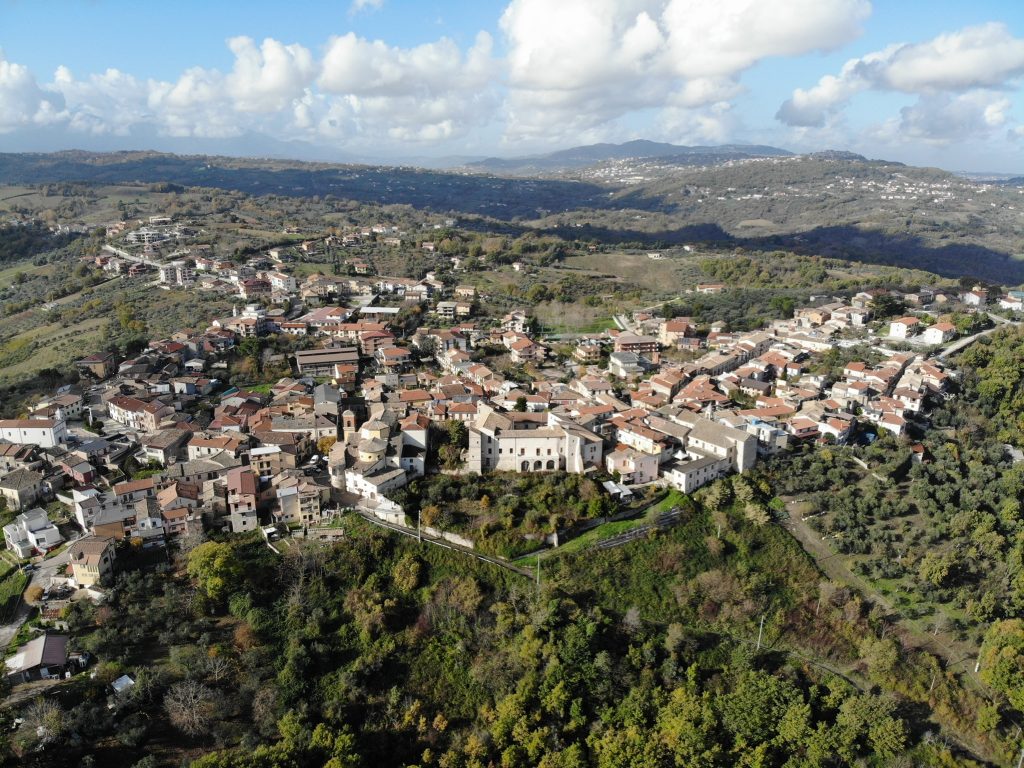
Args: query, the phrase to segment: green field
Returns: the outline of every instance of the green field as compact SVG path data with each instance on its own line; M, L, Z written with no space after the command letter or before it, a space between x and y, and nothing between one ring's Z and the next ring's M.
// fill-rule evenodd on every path
M8 621L16 609L19 601L29 582L29 576L16 569L0 582L0 620Z

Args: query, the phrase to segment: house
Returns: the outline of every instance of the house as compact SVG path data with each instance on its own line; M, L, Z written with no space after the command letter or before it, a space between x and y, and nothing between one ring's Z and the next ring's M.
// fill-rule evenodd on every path
M407 365L411 362L412 358L411 352L407 349L398 347L384 347L376 350L374 356L379 365L383 368L389 370L397 370Z
M64 420L42 419L8 419L0 420L0 439L7 442L18 444L33 444L43 448L52 448L67 442L67 428Z
M926 328L921 335L921 340L928 344L939 344L947 342L956 337L956 328L952 323L944 322L940 322Z
M1000 308L1015 311L1020 311L1024 310L1024 299L1019 296L1006 295L999 298L998 303Z
M40 508L34 508L26 512L18 515L13 522L3 527L6 546L20 558L27 558L35 552L44 553L62 542L63 538L55 525L49 521L47 512Z
M235 458L239 457L248 444L248 438L242 434L226 433L217 434L211 433L190 433L186 449L187 457L190 461L215 455L223 451Z
M819 435L819 426L817 422L805 417L799 417L792 419L789 423L789 430L793 438L800 440L814 438Z
M578 361L585 364L589 364L598 363L601 359L603 351L603 347L602 343L599 339L589 338L584 338L578 342L573 352L573 357Z
M41 468L43 464L38 447L34 445L24 445L5 443L0 443L0 477L7 473L16 469L36 469Z
M453 301L441 301L437 303L435 310L436 314L443 320L454 321L456 314L457 303Z
M155 461L165 466L173 463L182 457L185 445L193 435L191 431L180 429L165 429L143 438L142 444L147 460Z
M673 487L686 493L690 493L728 473L730 466L729 459L715 456L699 456L683 461L670 462L663 467L663 477Z
M697 293L706 294L718 294L723 292L726 288L725 284L719 283L710 283L706 284L698 284L695 289Z
M319 485L310 478L294 471L278 474L272 480L277 507L273 515L275 522L310 524L317 523L321 519L322 505L328 500L330 491L328 487Z
M116 557L115 548L116 542L113 537L105 536L88 536L74 542L69 549L69 561L75 582L82 587L87 587L106 582L113 574Z
M890 327L889 335L895 338L906 339L916 335L921 326L921 322L917 317L908 316L897 319L891 322Z
M67 648L69 639L66 635L45 634L37 637L18 648L14 655L5 660L8 679L15 684L44 679L62 678L67 670L68 660Z
M622 483L629 485L634 485L648 483L657 479L659 464L657 456L622 445L605 456L605 465L609 475L618 472Z
M659 343L657 338L626 333L621 333L614 339L614 352L632 352L642 356L654 363L660 362Z
M57 463L61 471L76 484L81 485L91 483L96 479L97 475L96 469L88 459L86 455L78 451L74 451L69 453Z
M528 338L523 337L511 343L509 346L511 360L515 363L534 362L543 361L545 354L545 348Z
M986 305L988 302L989 295L987 290L976 286L970 291L966 292L960 296L961 302L968 306L980 307Z
M19 510L34 503L46 494L46 489L43 476L37 472L26 469L17 469L0 478L0 493L7 501L9 509Z
M31 419L52 419L57 421L76 420L81 418L85 407L81 394L66 393L42 401L33 409L30 415Z
M75 363L76 367L90 374L98 380L104 380L113 374L116 369L116 361L113 353L102 353L77 360Z
M164 419L173 416L175 412L174 408L159 400L145 401L130 397L117 396L112 398L108 402L108 413L111 419L123 425L135 430L147 432L156 432Z
M661 324L659 332L659 342L665 346L674 347L683 339L695 335L696 329L689 318L674 318L672 319L664 320Z
M640 376L644 373L645 368L639 355L633 352L617 352L610 353L609 359L608 370L610 374L619 378L631 378L635 376Z
M227 506L231 531L235 533L244 532L255 530L258 525L259 477L253 470L247 467L238 467L227 472Z
M513 331L517 333L524 334L528 331L529 324L529 318L527 314L520 310L515 310L503 316L501 326L502 330L507 331Z

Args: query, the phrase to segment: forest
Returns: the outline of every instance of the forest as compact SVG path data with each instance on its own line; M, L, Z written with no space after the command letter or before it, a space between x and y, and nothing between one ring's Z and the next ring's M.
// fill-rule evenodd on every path
M24 703L21 727L2 738L9 755L26 766L133 765L138 768L189 763L197 768L408 766L606 767L915 765L952 766L1004 760L1011 751L999 728L999 711L930 657L886 634L877 616L850 590L824 582L797 544L781 529L745 513L742 500L762 494L745 480L723 482L690 507L678 526L623 547L563 556L543 566L541 584L455 552L385 533L354 518L346 520L345 542L331 546L311 543L276 556L255 536L192 543L159 572L122 574L107 606L76 604L65 614L77 644L99 657L95 677L82 676L56 696ZM137 681L128 692L114 696L105 685L126 672ZM1014 681L1012 665L1002 679Z

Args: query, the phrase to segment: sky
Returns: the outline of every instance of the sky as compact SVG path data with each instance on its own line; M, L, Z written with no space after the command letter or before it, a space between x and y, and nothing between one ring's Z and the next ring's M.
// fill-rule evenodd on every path
M489 0L305 0L301 3L104 0L0 0L0 151L148 149L346 161L409 161L423 158L531 155L582 144L640 138L682 144L764 143L800 152L842 148L872 157L959 170L1024 174L1024 3L1017 0Z

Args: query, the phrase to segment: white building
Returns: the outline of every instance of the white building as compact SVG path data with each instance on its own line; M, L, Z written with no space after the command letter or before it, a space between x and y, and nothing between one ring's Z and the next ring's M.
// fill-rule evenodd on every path
M488 405L480 404L476 421L469 427L469 443L466 466L467 472L508 471L521 472L562 470L582 474L587 466L600 466L602 455L602 442L600 437L571 422L563 422L551 413L499 413Z
M921 322L917 317L908 316L892 321L890 325L890 331L889 335L895 338L906 339L916 334L921 326Z
M727 474L730 468L729 459L712 456L703 456L682 461L673 462L663 467L663 476L668 482L673 487L685 493L690 493L714 480Z
M33 444L43 448L52 448L67 441L66 423L62 420L38 419L8 419L0 421L0 439L8 442L20 444Z
M34 552L44 553L62 542L63 538L56 526L49 521L46 511L40 508L34 508L26 512L18 515L13 522L3 527L6 546L20 558L30 557Z
M945 322L943 323L937 323L925 329L921 335L921 339L928 344L940 344L952 340L956 335L956 327L951 323Z

